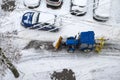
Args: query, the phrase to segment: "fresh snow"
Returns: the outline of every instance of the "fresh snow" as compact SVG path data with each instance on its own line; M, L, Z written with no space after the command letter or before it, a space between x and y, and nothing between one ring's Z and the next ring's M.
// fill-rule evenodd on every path
M87 5L87 1L89 0L73 0L73 4L80 6L86 6Z
M42 11L39 16L39 22L45 23L46 22L51 23L49 24L54 24L55 15L46 13L42 13Z
M119 6L120 1L118 0L112 0L111 13L111 17L109 21L104 23L100 22L98 22L92 19L92 9L93 5L90 5L94 2L92 0L88 0L89 3L87 3L88 7L88 10L86 15L81 17L72 16L69 12L70 0L64 0L63 4L61 8L61 9L52 10L51 8L47 8L46 6L46 2L45 0L41 0L41 5L37 8L34 9L34 10L26 8L23 4L23 0L17 0L16 5L16 9L12 12L8 12L4 14L3 15L4 12L0 13L0 32L3 33L8 31L11 32L15 30L18 30L18 34L16 37L15 41L16 47L23 48L32 40L50 41L54 41L57 40L59 36L63 36L65 38L69 36L75 36L79 32L91 30L95 32L95 36L98 37L104 37L108 39L110 43L115 42L116 44L120 44L120 36L119 38L120 32L120 24L118 21L118 17L120 17L119 12L120 14L120 4ZM120 55L120 51L104 50L99 54L93 53L84 53L78 52L71 54L73 53L67 53L67 50L58 52L53 52L44 50L40 50L30 49L28 50L23 50L21 51L22 57L18 63L14 63L14 64L20 73L20 77L16 79L14 77L12 73L8 70L6 70L7 72L5 76L0 78L0 80L50 80L50 74L54 71L62 71L63 67L64 68L72 69L75 72L76 80L120 80ZM22 15L26 12L31 11L35 11L35 10L60 16L61 20L60 24L62 25L60 31L56 33L54 33L43 31L25 29L24 27L20 25L22 17ZM29 1L32 2L32 1L33 0Z
M31 7L38 6L40 4L40 0L25 0L23 1L26 6L28 7L33 6Z

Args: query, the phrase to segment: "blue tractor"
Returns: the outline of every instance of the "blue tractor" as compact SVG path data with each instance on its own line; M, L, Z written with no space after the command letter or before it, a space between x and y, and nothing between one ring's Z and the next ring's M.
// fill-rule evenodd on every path
M77 48L82 51L87 52L93 50L95 46L95 39L94 35L95 35L93 31L88 31L86 32L82 32L77 36L79 37L74 36L76 37L68 37L65 43L68 48L68 52L74 52L76 48Z

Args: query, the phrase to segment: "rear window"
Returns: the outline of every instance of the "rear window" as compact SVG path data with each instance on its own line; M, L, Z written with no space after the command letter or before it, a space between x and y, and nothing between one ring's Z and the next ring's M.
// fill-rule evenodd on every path
M51 1L58 2L60 0L49 0Z

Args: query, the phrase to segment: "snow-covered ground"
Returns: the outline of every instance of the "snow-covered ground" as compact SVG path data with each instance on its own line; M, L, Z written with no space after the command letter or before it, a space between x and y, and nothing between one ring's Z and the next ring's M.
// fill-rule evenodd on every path
M16 65L18 69L21 73L21 77L17 79L15 79L12 77L12 73L11 75L9 75L12 80L34 80L38 79L43 80L50 80L50 74L53 73L54 70L58 71L62 71L62 69L67 68L67 69L71 69L75 72L76 78L76 80L119 80L120 78L120 68L119 70L120 62L120 58L119 56L115 57L101 55L81 54L70 54L64 53L66 54L61 54L57 55L56 53L46 53L45 51L46 55L40 55L44 53L39 52L41 53L37 53L35 57L35 54L30 56L26 56L23 58L24 60L21 60L19 64ZM29 58L31 59L26 60L24 58ZM6 80L9 80L9 77L7 77ZM29 53L28 51L27 53ZM8 74L10 74L9 72Z
M53 73L53 71L60 71L64 68L72 69L75 72L76 80L120 80L120 52L118 51L109 51L103 50L100 54L90 53L75 53L71 54L66 52L67 51L57 52L52 52L44 50L40 50L36 51L33 49L29 49L31 50L23 50L21 51L22 55L22 57L18 64L15 64L20 73L20 78L16 79L14 77L8 69L7 74L6 76L1 78L1 80L46 80L50 80L50 73ZM27 9L29 8L24 7L22 0L17 0L16 4L17 4L16 8L13 12L9 12L5 14L2 14L5 12L0 13L0 32L4 33L4 32L8 31L12 32L14 30L18 30L18 36L17 34L18 39L15 39L16 46L22 48L27 45L28 42L32 40L51 41L53 41L57 39L60 35L64 37L69 36L73 36L75 35L79 32L85 31L92 30L95 32L95 37L100 37L104 36L104 37L116 42L116 44L119 43L120 37L119 38L120 32L120 4L119 6L120 2L119 0L110 0L112 1L111 6L111 15L110 20L104 23L95 21L92 17L93 12L92 14L93 4L92 6L93 0L88 0L88 10L86 15L81 17L72 16L69 12L70 0L64 0L64 2L61 8L62 9L52 10L51 8L47 8L45 0L41 0L41 3L39 7L33 10L35 10L45 12L52 14L56 14L56 15L60 16L62 25L60 31L56 33L45 32L43 31L25 29L24 27L20 25L21 19L23 14L28 11L34 11L31 9Z

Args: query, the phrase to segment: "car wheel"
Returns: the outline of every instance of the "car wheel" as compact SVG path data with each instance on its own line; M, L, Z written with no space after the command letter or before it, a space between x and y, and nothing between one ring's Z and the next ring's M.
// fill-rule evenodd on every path
M46 4L47 8L50 8L50 5Z

